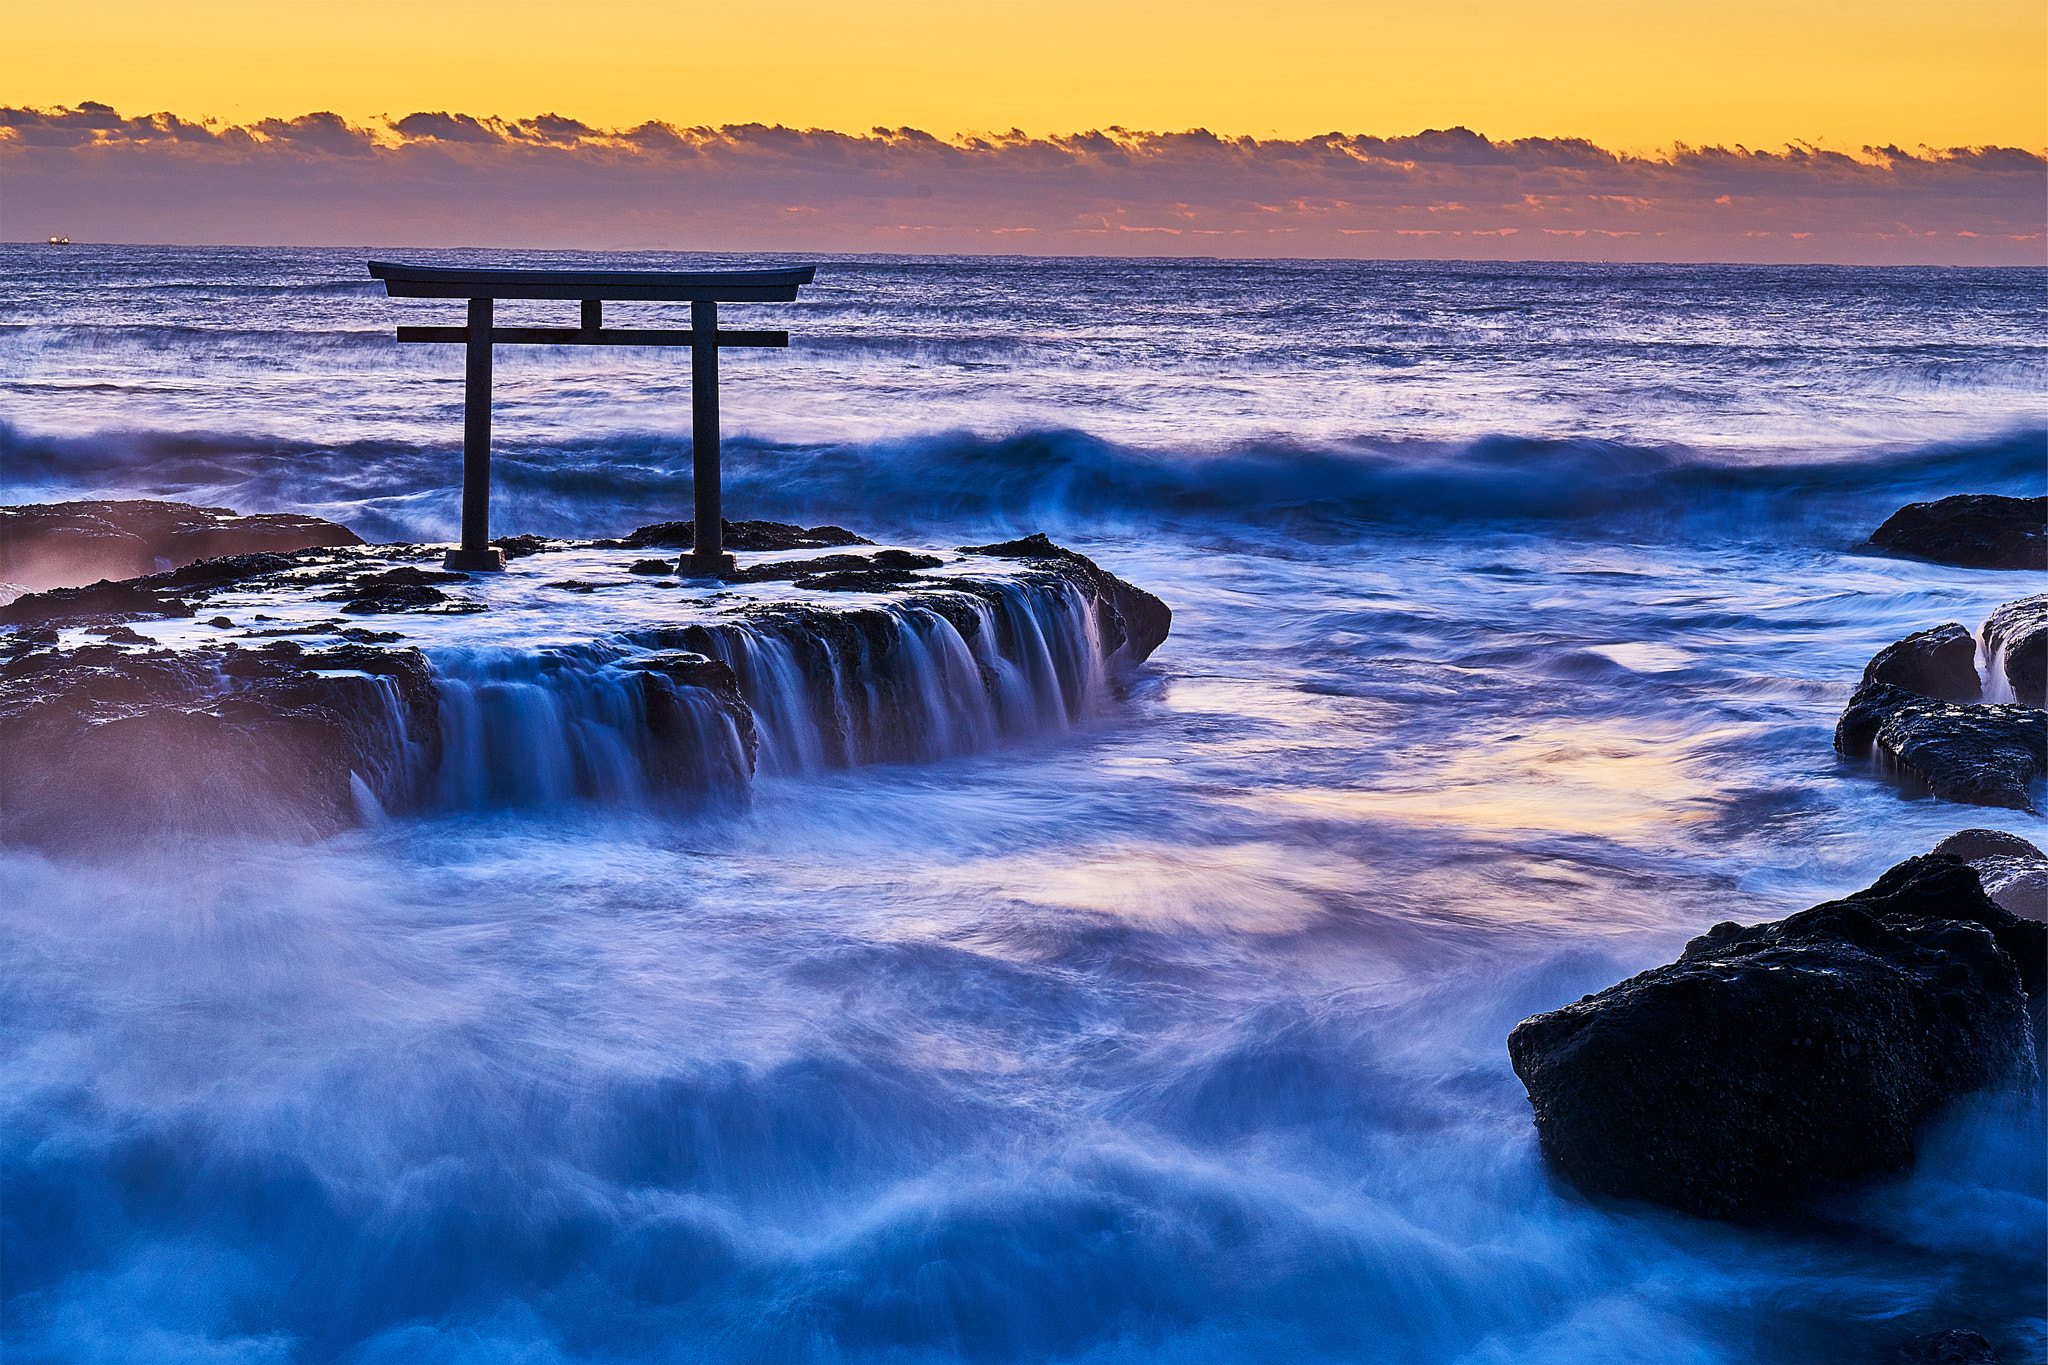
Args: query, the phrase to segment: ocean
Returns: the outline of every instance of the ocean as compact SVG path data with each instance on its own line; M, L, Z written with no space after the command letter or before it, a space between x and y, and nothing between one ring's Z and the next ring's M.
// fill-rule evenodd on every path
M824 257L801 303L724 308L727 326L788 328L790 349L725 353L726 515L842 525L892 543L941 549L1041 530L1171 604L1173 636L1086 721L927 761L785 767L756 779L746 808L681 814L580 796L403 813L314 845L200 838L94 859L0 851L0 1141L7 1356L22 1362L1443 1362L1872 1362L1917 1333L1969 1327L2018 1362L2045 1348L2042 1095L1982 1097L1937 1120L1911 1173L1825 1202L1798 1223L1746 1228L1583 1199L1547 1173L1503 1042L1515 1022L1665 961L1716 921L1760 922L1854 890L1962 827L2048 835L2038 815L1908 799L1830 751L1832 726L1870 655L1902 635L2040 591L2039 577L1873 557L1857 547L1900 504L1959 492L2048 492L2048 271L2006 270ZM395 344L398 323L460 323L460 304L385 299L364 260L705 269L733 256L8 245L0 327L0 503L140 496L329 516L374 541L452 539L460 462L461 348ZM689 515L688 357L660 350L500 349L493 532L604 536ZM501 303L499 325L566 325L573 304ZM609 304L606 325L684 326L673 306Z

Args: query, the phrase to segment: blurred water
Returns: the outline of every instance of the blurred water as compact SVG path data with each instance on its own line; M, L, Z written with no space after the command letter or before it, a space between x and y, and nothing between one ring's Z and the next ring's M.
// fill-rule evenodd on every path
M1829 752L1831 725L1869 654L1900 635L2038 590L2036 578L1865 558L1853 546L1900 501L1958 491L2042 492L2042 272L886 260L825 262L815 300L740 323L792 328L798 346L729 361L734 514L801 514L941 547L1042 526L1172 603L1176 632L1110 715L968 758L760 778L750 811L664 821L594 803L392 822L309 849L198 843L88 867L13 851L0 860L6 1330L11 1360L1869 1362L1916 1332L1972 1326L2017 1361L2042 1352L2043 1164L2040 1095L1966 1105L1937 1124L1917 1172L1780 1229L1730 1229L1654 1210L1591 1207L1545 1177L1503 1041L1515 1021L1665 959L1712 922L1767 918L1853 889L1956 828L1994 825L2041 841L2038 816L1903 800ZM0 319L8 502L102 490L332 511L370 534L435 535L449 526L459 357L384 339L434 305L385 302L354 278L364 253L5 248L18 288ZM502 528L611 532L687 505L686 387L672 355L534 351L501 360Z

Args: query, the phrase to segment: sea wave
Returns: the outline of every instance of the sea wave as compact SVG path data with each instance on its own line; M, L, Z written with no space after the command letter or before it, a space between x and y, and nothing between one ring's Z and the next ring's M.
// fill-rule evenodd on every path
M1309 534L1343 526L1493 523L1636 532L1653 526L1741 534L1746 527L1798 525L1825 542L1905 501L1962 492L2043 493L2048 430L2024 428L1976 440L1824 457L1737 458L1675 446L1495 435L1464 443L1356 441L1321 447L1278 441L1207 450L1144 449L1069 428L991 434L951 430L871 443L776 443L740 437L725 442L725 502L735 515L854 521L893 529L929 525L1038 525L1073 529L1203 521ZM159 497L222 503L243 511L318 510L373 538L437 538L455 527L459 452L390 439L326 444L273 436L210 432L114 431L81 436L34 434L0 423L0 493L20 502L91 496ZM691 487L689 439L670 434L642 433L565 442L503 442L494 452L494 520L498 529L598 535L687 511Z

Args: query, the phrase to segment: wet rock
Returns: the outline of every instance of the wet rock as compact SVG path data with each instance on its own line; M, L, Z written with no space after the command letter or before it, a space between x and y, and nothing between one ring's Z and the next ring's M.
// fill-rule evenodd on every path
M353 645L312 652L282 640L258 652L219 647L135 654L110 645L31 649L0 664L0 747L8 756L8 781L0 786L0 836L11 842L74 850L122 852L137 838L167 831L304 838L323 836L358 822L357 782L386 805L403 804L438 757L438 688L422 654Z
M793 586L808 590L834 592L891 592L913 581L916 575L906 571L876 567L867 569L839 570L822 574L808 574L793 579Z
M350 598L341 609L345 613L354 615L377 614L392 614L423 609L447 601L447 594L428 585L399 583L381 586L361 596Z
M873 544L870 540L837 526L823 526L807 529L796 525L763 521L721 521L722 542L727 551L756 552ZM656 548L689 549L695 545L695 521L681 521L642 526L615 543L620 547L631 549Z
M2006 832L1986 829L1966 829L1949 836L1936 845L1933 852L1962 859L1977 871L1986 894L2004 908L2021 917L2039 921L2048 921L2048 855L2024 838Z
M1983 632L1986 649L2002 671L2016 701L2036 707L2048 706L2048 595L2040 595L2004 604L1987 619Z
M143 500L126 501L85 501L0 507L0 578L33 589L79 585L103 578L116 580L153 574L165 567L174 568L207 558L362 544L360 538L343 526L317 518L285 514L240 515L228 508Z
M1932 502L1911 504L1895 513L1870 535L1868 544L1890 553L1964 567L2000 569L2048 569L2048 498L2018 498L1995 495L1956 495Z
M633 562L627 568L627 572L635 574L664 576L675 572L676 566L673 561L658 559L642 559Z
M2048 927L2015 917L1985 897L1975 871L1951 856L1927 855L1899 864L1865 890L1777 921L1746 928L1724 922L1690 943L1678 960L1516 1026L1508 1041L1511 1062L1529 1092L1542 1151L1556 1169L1587 1193L1657 1202L1703 1216L1744 1220L1774 1216L1805 1197L1900 1169L1912 1161L1914 1128L1946 1101L1972 1091L2032 1083L2038 1071L2029 1001L2038 1010L2048 955Z
M1900 1353L1900 1365L2000 1365L1989 1341L1980 1334L1973 1331L1951 1329L1917 1338Z
M568 548L571 542L534 535L518 535L505 537L489 541L490 545L500 550L506 560L510 560Z
M1097 599L1099 631L1113 667L1129 667L1143 661L1167 638L1171 625L1172 610L1160 599L1103 570L1087 557L1051 542L1042 532L1020 539L988 545L960 547L961 552L1003 558L1034 560L1063 567Z
M1910 794L1993 807L2033 811L2032 786L2048 769L2048 711L2013 704L1973 705L1938 701L1887 683L1864 683L1852 697L1837 726L1833 744L1839 756L1852 761L1872 759Z
M1879 652L1864 669L1862 682L1890 684L1927 697L1959 702L1974 702L1982 699L1983 689L1975 666L1976 638L1960 623L1951 622L1907 636Z
M191 617L196 614L190 605L177 596L144 586L138 581L116 582L103 581L82 587L58 588L22 596L0 608L0 625L128 621L172 617Z
M618 666L643 677L643 698L649 729L665 761L663 776L672 786L704 788L705 783L702 763L726 751L726 746L706 742L701 729L707 717L701 709L693 709L685 689L700 695L737 736L745 764L745 771L726 775L737 784L752 773L758 749L758 738L753 713L742 695L738 678L727 663L692 651L668 649L623 659Z

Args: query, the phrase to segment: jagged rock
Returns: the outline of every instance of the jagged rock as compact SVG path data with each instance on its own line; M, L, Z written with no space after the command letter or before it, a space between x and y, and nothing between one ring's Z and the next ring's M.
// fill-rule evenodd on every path
M807 529L795 525L763 521L721 521L722 544L727 551L756 552L873 544L870 540L837 526L823 526ZM659 523L638 528L615 544L620 548L634 549L657 548L689 549L695 545L695 521Z
M1984 695L1975 664L1976 640L1960 623L1951 622L1907 636L1882 650L1867 664L1862 682L1891 684L1926 697L1959 702L1976 702Z
M1904 1348L1900 1357L1901 1365L2000 1365L1989 1341L1974 1331L1951 1329L1917 1338Z
M350 645L314 653L284 640L256 652L220 647L134 655L107 644L62 651L51 643L16 653L0 669L0 747L8 756L8 781L0 786L0 831L10 840L56 848L122 850L137 837L168 830L317 838L358 821L354 778L387 805L409 800L414 770L393 768L393 755L409 751L430 766L439 747L438 688L420 652ZM402 703L395 716L373 676L392 679ZM393 743L393 724L403 724L411 745Z
M2048 768L2048 712L2014 704L1974 705L1937 701L1886 683L1866 683L1853 695L1836 728L1833 746L1843 758L1853 761L1875 758L1882 770L1899 780L1909 794L1930 794L1941 799L2001 808L2032 810L2031 786Z
M103 581L82 587L58 588L22 596L0 607L0 625L123 620L129 621L169 617L190 617L195 614L191 606L179 597L144 586L140 579L121 582Z
M2004 908L2021 917L2048 922L2048 855L2024 838L2006 832L1986 829L1967 829L1949 836L1936 845L1933 852L1960 858L1978 871L1985 893Z
M1994 667L2001 666L2014 697L2019 703L2048 708L2048 593L2008 603L1997 609L1986 621L1983 632L1986 647L1994 659Z
M2038 1073L2032 1019L2043 997L2048 927L2012 915L1985 897L1975 871L1951 856L1924 855L1897 865L1864 891L1749 929L1723 922L1688 944L1678 960L1518 1025L1507 1040L1511 1061L1529 1093L1543 1153L1560 1172L1587 1193L1653 1201L1704 1216L1748 1220L1774 1215L1803 1197L1899 1169L1912 1160L1914 1127L1949 1099L1971 1091L2031 1083Z
M127 501L85 501L0 507L0 578L34 590L155 574L167 560L171 569L208 558L362 544L361 539L345 527L318 518L284 514L241 515L228 508L144 500Z
M1144 660L1169 636L1172 611L1162 600L1101 569L1089 558L1051 542L1042 532L1020 539L988 545L959 547L961 552L1001 558L1036 560L1063 566L1078 573L1081 584L1092 591L1098 603L1098 625L1113 666L1128 667Z
M2048 569L2048 497L2018 498L1995 495L1957 495L1930 502L1905 505L1870 535L1869 544L1890 553L1964 567L2002 569Z
M717 787L722 784L702 780L724 776L736 785L752 774L759 746L754 716L741 692L738 678L728 664L702 654L681 650L659 650L620 661L620 666L643 677L643 703L650 732L661 747L667 770L662 775L675 786ZM706 717L690 705L693 689L736 733L745 762L745 771L722 775L702 772L705 756L725 753L724 746L702 743L699 727Z
M499 549L507 560L568 548L570 542L529 534L504 537L490 541L490 545Z

